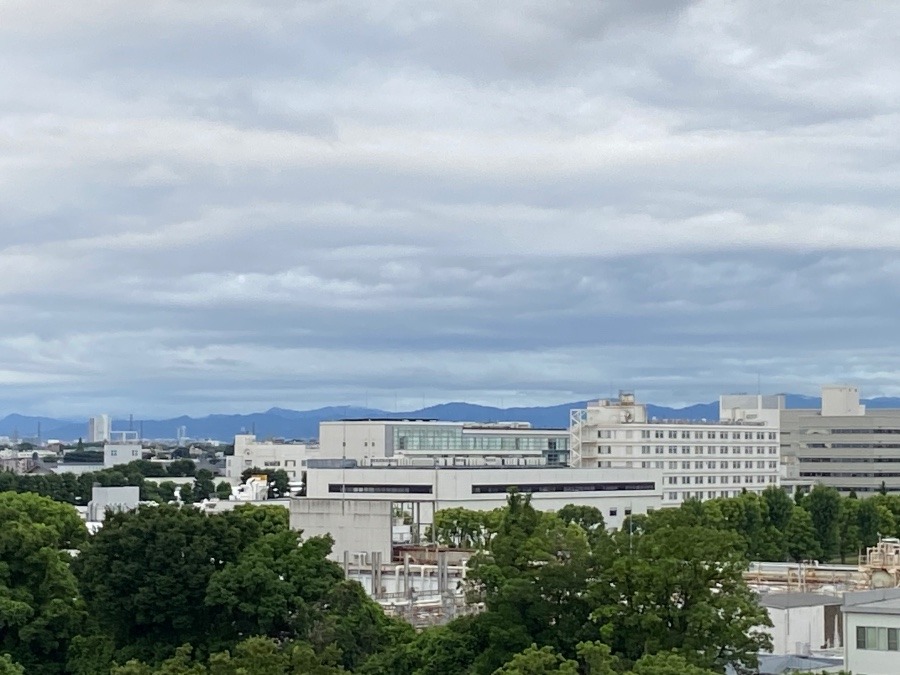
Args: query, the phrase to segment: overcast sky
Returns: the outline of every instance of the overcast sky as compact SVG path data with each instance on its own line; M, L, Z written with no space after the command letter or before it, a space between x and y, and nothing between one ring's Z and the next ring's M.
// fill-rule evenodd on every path
M0 413L173 415L353 404L405 409L451 400L510 406L567 402L633 388L642 400L673 405L713 399L725 391L756 391L814 393L826 382L858 382L865 396L900 394L900 219L898 213L900 111L900 4L884 2L678 2L667 0L468 2L187 0L0 3Z

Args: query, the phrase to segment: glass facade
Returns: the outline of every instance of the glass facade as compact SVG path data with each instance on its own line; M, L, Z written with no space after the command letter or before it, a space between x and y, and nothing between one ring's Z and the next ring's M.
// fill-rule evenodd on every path
M456 452L514 453L519 452L567 454L569 439L568 432L520 433L515 428L501 431L465 428L457 425L429 425L427 426L396 426L393 430L393 446L395 451Z

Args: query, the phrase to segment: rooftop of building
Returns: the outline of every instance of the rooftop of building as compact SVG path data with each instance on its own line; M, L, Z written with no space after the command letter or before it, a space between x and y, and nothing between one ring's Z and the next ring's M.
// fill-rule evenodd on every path
M877 614L900 615L900 588L886 588L866 591L854 592L845 594L842 607L843 613L858 613Z
M373 418L349 418L324 421L320 424L359 424L366 423L389 424L421 424L455 426L462 426L464 430L511 431L568 433L568 429L561 427L535 427L528 422L520 421L502 421L480 422L440 420L429 418Z
M842 599L838 597L813 593L804 592L800 593L774 593L761 595L758 602L765 607L780 609L788 609L800 607L827 606L838 605L842 605Z

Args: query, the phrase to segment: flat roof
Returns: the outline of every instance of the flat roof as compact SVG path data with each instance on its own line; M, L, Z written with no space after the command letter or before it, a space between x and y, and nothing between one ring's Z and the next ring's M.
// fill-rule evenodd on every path
M804 593L772 593L760 595L759 600L761 606L780 609L786 609L800 607L821 606L842 605L842 599L834 596L803 592Z
M891 615L900 615L900 597L889 599L845 605L842 610L846 613L888 614Z

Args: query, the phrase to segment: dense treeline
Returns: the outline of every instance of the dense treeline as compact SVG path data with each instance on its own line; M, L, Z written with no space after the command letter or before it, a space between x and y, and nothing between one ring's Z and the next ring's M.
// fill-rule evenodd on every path
M175 505L145 506L132 513L109 514L101 531L90 537L72 507L33 493L0 493L0 655L0 674L25 672L40 675L220 675L259 674L534 675L713 675L729 665L751 673L759 650L770 647L767 616L741 578L748 559L765 550L787 553L786 532L803 530L812 547L833 536L837 552L844 535L841 514L856 513L870 501L882 517L891 500L843 500L822 488L797 503L777 491L698 503L636 517L618 532L607 532L599 510L574 504L554 513L536 512L527 496L512 493L505 508L483 514L452 509L437 516L433 536L455 544L480 547L471 562L466 587L472 601L483 603L484 612L416 633L409 625L387 617L356 582L344 581L340 567L327 559L332 541L327 538L305 538L288 527L288 514L283 508L243 506L217 516Z
M145 460L138 460L106 469L79 474L68 473L32 474L17 474L7 471L0 471L0 492L30 492L45 496L57 501L75 505L86 505L91 499L92 486L96 484L105 487L136 486L140 488L141 500L165 503L175 500L177 494L180 499L188 503L199 501L213 494L222 493L215 484L211 472L203 469L197 470L195 463L188 459L178 459L166 465ZM170 481L147 481L146 478L179 478L194 477L192 484L180 486Z
M472 561L469 591L486 611L417 634L405 623L387 618L357 583L344 581L340 567L327 559L331 543L328 538L304 538L289 529L284 508L244 506L218 515L172 505L146 506L133 513L108 514L103 529L89 537L72 508L35 494L0 493L0 650L30 673L145 675L269 673L464 674L559 672L669 674L722 672L726 663L753 665L757 651L768 644L768 636L754 628L768 622L741 578L746 552L741 537L702 525L657 521L663 514L650 516L641 530L607 533L597 510L571 506L556 514L537 512L523 495L511 494L508 507L495 513L496 530Z
M654 523L683 523L730 531L741 537L748 559L760 561L847 560L849 555L855 563L857 553L877 543L879 536L900 536L900 495L882 494L859 500L853 493L844 498L834 489L819 485L805 495L797 495L792 499L778 488L769 488L761 494L743 493L739 497L687 502L679 509L661 511L650 516L637 515L626 521L625 529L642 530ZM438 512L428 535L445 546L477 549L488 545L496 533L502 511L477 511L455 508ZM599 511L585 507L569 506L559 513L572 520L577 519L587 528L603 522Z

